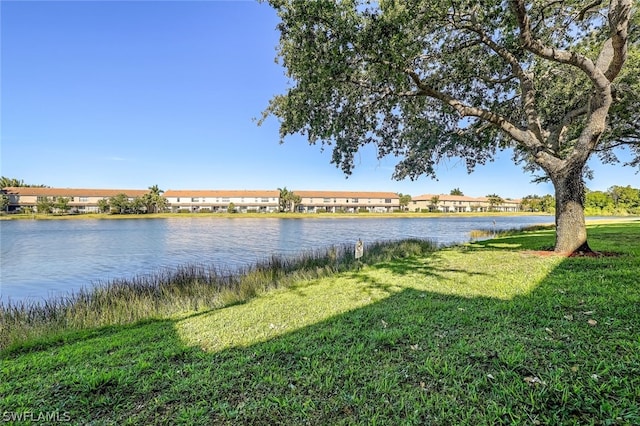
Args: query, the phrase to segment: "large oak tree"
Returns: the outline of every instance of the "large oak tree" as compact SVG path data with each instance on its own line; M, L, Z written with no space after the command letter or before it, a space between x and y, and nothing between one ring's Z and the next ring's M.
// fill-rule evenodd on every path
M393 178L435 177L437 163L448 157L464 157L469 171L491 159L499 149L513 148L514 160L542 173L555 184L556 208L556 252L589 251L584 218L584 177L589 173L585 163L595 152L605 161L617 161L613 148L628 144L632 153L631 166L639 165L640 59L632 0L484 1L427 0L415 1L348 1L268 0L281 19L278 56L292 84L284 94L274 96L263 115L263 120L272 114L279 118L281 139L293 133L305 134L311 144L319 143L333 146L332 162L349 174L354 166L354 154L365 144L376 144L379 157L394 155L399 158Z

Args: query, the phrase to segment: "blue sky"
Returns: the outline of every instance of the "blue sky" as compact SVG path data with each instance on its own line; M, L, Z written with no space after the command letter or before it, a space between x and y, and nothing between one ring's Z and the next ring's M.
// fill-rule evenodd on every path
M551 184L530 184L532 177L513 164L507 151L469 176L462 161L451 160L440 165L438 179L391 180L395 158L376 159L373 148L364 149L357 157L354 174L348 178L330 162L330 151L311 146L300 136L294 136L279 144L278 121L271 117L260 128L254 123L273 95L285 92L288 83L281 67L274 61L278 39L276 14L268 5L250 1L140 1L136 2L118 1L5 1L0 2L1 26L1 175L31 183L59 187L122 188L145 188L156 184L162 189L304 189L393 191L415 195L446 192L459 187L466 195L481 196L493 193L512 198L528 195L554 193ZM632 169L619 166L600 166L594 161L595 179L586 184L592 190L604 190L613 185L640 186L640 177Z

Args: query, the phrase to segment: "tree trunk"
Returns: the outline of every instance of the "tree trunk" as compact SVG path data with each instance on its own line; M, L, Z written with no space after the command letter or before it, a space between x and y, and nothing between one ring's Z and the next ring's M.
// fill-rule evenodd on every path
M579 252L592 252L587 242L587 236L584 212L584 184L582 178L582 167L575 167L568 172L564 170L552 177L555 189L556 203L556 210L555 214L556 222L556 239L554 251L558 253L562 253L567 254Z

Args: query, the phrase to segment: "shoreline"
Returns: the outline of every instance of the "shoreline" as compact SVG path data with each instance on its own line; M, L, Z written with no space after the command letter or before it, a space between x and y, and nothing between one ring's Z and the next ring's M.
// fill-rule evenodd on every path
M431 213L400 212L396 213L167 213L145 214L75 214L61 215L51 214L47 215L29 214L22 214L0 215L0 221L41 220L110 220L179 219L207 218L224 219L307 219L311 220L318 219L350 219L411 218L429 219L452 218L495 217L542 216L548 216L551 223L555 223L554 214L537 212L491 212ZM640 216L636 215L607 215L602 214L585 216L585 220L589 222L607 220L639 220Z
M97 220L147 219L192 218L253 218L306 219L333 218L338 219L345 218L414 218L471 217L503 217L526 216L547 216L554 218L554 214L535 212L486 212L480 213L476 212L462 213L429 213L399 212L397 213L167 213L145 214L96 214L92 213L82 214L54 215L22 214L0 215L0 220ZM614 217L625 217L623 216L610 216Z

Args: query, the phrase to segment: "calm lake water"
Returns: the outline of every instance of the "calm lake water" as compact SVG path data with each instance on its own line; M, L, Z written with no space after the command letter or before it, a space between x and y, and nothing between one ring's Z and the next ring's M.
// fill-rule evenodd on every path
M376 241L412 238L430 239L442 244L450 244L468 241L471 230L485 228L505 229L553 222L552 216L514 216L508 217L369 218L309 218L305 219L195 218L98 220L33 220L0 221L1 256L0 261L0 300L6 303L24 300L39 301L53 297L63 296L69 292L117 278L129 277L187 264L207 264L226 270L249 265L269 257L273 254L288 255L345 243L354 243L360 238L365 244Z

